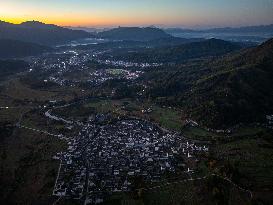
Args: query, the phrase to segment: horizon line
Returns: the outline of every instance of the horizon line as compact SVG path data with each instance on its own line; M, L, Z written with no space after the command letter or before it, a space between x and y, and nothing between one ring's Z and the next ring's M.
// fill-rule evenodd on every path
M136 25L104 25L64 25L47 22L45 22L37 20L25 20L17 22L14 22L0 19L0 22L8 23L10 24L19 25L28 22L37 22L42 23L48 25L52 25L59 26L65 28L88 28L93 29L91 28L98 29L109 28L128 27L140 27L144 28L147 27L166 28L171 28L175 29L175 28L179 29L200 30L212 29L231 28L240 28L249 27L264 26L268 26L273 25L273 22L268 24L255 24L251 25L231 26L233 25L227 26L207 25L196 25L192 26L174 25L167 25L161 24L163 25L154 24L156 25L151 24L147 25L142 24Z

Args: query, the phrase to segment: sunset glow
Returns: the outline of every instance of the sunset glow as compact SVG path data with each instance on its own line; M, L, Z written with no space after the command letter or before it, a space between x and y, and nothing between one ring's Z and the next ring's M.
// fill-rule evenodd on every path
M8 0L0 3L0 12L1 20L16 23L20 23L29 20L34 20L66 26L96 26L141 25L183 26L189 27L224 26L236 26L247 25L268 24L273 23L273 1L269 0L233 0L227 1L223 0L207 1L195 0L197 1L183 0L141 0L137 1L129 0L108 0L104 1L98 0L57 0L59 1L49 0L45 1L39 0Z

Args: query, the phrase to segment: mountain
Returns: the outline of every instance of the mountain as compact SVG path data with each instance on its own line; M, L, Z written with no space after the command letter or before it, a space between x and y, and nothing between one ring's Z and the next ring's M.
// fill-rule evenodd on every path
M254 44L258 45L272 38L273 34L273 24L269 25L253 26L245 27L233 28L229 27L223 28L217 28L198 30L194 30L178 28L170 28L163 30L167 33L177 37L188 38L214 38L220 39L228 41L239 42L249 43L253 45Z
M250 26L244 27L230 27L216 28L199 30L178 28L167 28L163 30L170 34L179 33L273 33L273 24L271 24L269 25Z
M105 31L98 33L98 35L100 38L104 38L114 40L124 40L143 41L155 40L158 39L167 38L171 37L170 35L166 33L162 30L157 28L148 27L144 28L136 27L118 27L120 28L116 28L106 31Z
M171 46L146 50L135 53L127 53L127 55L123 54L119 57L129 61L140 62L148 62L152 63L154 62L165 63L178 63L190 59L199 58L203 57L218 56L226 54L230 52L238 50L242 48L240 45L225 41L216 39L212 39L208 40L197 42L188 43L176 46Z
M190 63L186 63L180 66L164 67L157 70L151 71L144 75L143 82L148 82L149 89L146 95L160 103L182 106L189 116L204 125L217 128L226 128L240 123L265 122L265 115L273 114L273 80L273 38L260 46L240 51L212 61L207 61Z
M84 31L67 29L68 28L63 28L55 25L40 23L42 22L32 21L26 22L19 24L13 24L1 21L0 24L0 39L10 39L17 40L45 45L52 45L63 44L75 40L85 38L92 37L92 34Z
M231 28L233 27L220 28L216 28L205 30L203 31L206 32L221 32L230 33L228 32L235 33L273 33L273 24L268 25L252 26L245 27Z
M170 34L181 33L187 33L200 32L197 30L188 29L178 28L168 28L164 29L165 32Z
M96 33L108 30L109 30L111 29L103 28L96 28L84 27L78 26L80 27L78 27L67 26L63 28L66 28L74 30L80 30L88 32L93 34Z
M30 56L38 55L43 53L46 52L52 51L53 49L49 47L36 44L32 43L24 42L15 40L5 39L0 39L0 58L14 58Z
M211 73L203 77L197 81L191 92L188 96L190 100L192 113L201 119L205 119L207 116L211 116L210 123L220 127L223 124L233 125L242 122L264 122L266 114L272 114L273 110L272 106L273 100L273 46L273 40L271 40L254 49L251 49L238 55L227 57L212 64L213 68Z
M39 29L52 30L62 28L58 26L53 24L47 24L37 21L25 21L27 22L22 22L20 25L21 27L33 29Z

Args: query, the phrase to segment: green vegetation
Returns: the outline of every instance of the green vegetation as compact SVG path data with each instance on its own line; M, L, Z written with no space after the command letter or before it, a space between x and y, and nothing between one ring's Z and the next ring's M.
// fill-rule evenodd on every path
M181 111L178 110L173 108L164 108L157 106L153 106L152 108L153 110L149 115L151 118L152 119L159 123L162 126L171 130L173 130L180 131L183 126L182 120L181 118L182 114Z
M239 123L264 122L267 114L273 113L272 83L273 73L273 39L258 47L226 56L218 60L210 61L205 60L189 62L183 65L171 66L165 66L157 69L151 70L142 76L141 82L148 82L148 88L146 92L146 97L160 104L176 106L182 107L190 117L207 126L216 128L233 126Z
M251 190L253 195L252 203L270 204L273 200L272 195L273 174L272 170L273 164L273 143L272 138L273 134L272 131L262 127L244 126L237 129L231 134L227 135L221 134L210 133L199 128L186 128L181 132L187 137L211 142L210 148L210 152L206 160L199 164L199 170L206 175L206 174L215 173L222 176L227 177L239 186L245 189Z
M1 141L0 154L1 154L0 163L1 164L0 169L1 197L0 202L4 204L13 204L19 201L23 204L27 204L32 203L39 199L39 203L50 203L54 197L50 197L55 182L55 178L58 170L58 162L51 158L58 152L65 149L65 144L59 141L55 138L22 129L21 130L17 130Z
M222 138L226 136L224 135L219 134L212 132L210 132L202 128L198 127L185 127L182 129L182 133L186 136L191 139L205 141L214 141Z
M179 109L163 107L153 104L146 102L142 102L142 103L134 101L124 99L122 100L92 100L88 103L83 106L90 107L94 108L97 112L102 113L106 113L111 112L115 114L120 115L133 116L151 120L168 129L180 131L183 126L181 117L182 113ZM146 110L150 109L150 112Z
M154 187L153 189L145 190L147 189L142 189L134 193L128 194L114 195L109 200L102 204L104 205L110 204L125 205L172 205L189 204L193 205L204 204L208 205L219 204L250 204L250 200L249 195L245 192L240 190L232 185L221 178L215 177L209 177L207 178L194 180L192 181L184 181L172 183L167 185L162 182L159 187Z

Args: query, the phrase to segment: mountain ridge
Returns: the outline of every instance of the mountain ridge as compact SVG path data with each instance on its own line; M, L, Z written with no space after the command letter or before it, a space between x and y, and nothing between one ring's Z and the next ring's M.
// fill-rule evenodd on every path
M102 38L106 38L114 40L129 40L142 41L146 41L158 39L167 38L171 37L172 36L166 33L162 30L158 28L144 27L119 27L106 31L100 32L99 31L98 36Z
M273 33L273 24L268 24L270 25L261 25L251 26L233 27L218 27L207 29L196 29L178 28L169 28L163 29L168 33L182 33L186 32L193 33L197 33L216 32L268 32Z
M258 47L245 49L234 53L229 54L217 59L174 66L161 68L157 71L151 71L143 76L143 81L149 82L149 88L147 95L159 103L181 106L185 110L189 117L208 127L219 128L227 128L242 123L246 123L265 122L265 116L273 113L273 109L271 105L273 104L273 48L273 38Z
M36 21L30 21L24 22L20 24L14 24L2 21L1 20L0 27L0 39L10 39L17 40L34 43L50 46L54 45L63 44L75 40L85 38L93 37L93 35L87 32L78 30L78 31L65 28L51 24L47 24Z
M222 40L216 39L211 39L205 40L195 42L191 42L179 45L171 46L165 46L161 48L152 49L148 49L137 53L124 54L124 59L131 61L143 61L151 63L157 62L164 63L179 63L186 60L197 58L207 57L214 56L218 56L222 55L241 49L242 47L241 45Z

